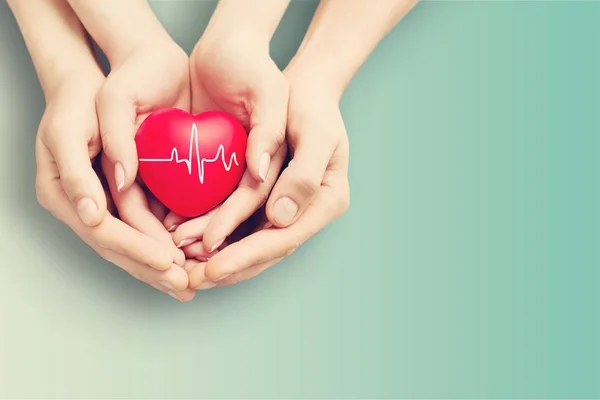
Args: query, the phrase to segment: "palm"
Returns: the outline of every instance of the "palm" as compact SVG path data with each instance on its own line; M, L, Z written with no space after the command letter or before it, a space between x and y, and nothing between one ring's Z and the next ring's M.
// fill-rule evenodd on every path
M230 113L239 120L246 129L251 130L253 103L261 96L264 89L260 83L276 81L283 78L283 74L270 58L247 57L241 54L236 53L229 55L221 53L210 57L195 50L190 59L190 64L192 95L192 112L197 113L212 109L218 109Z

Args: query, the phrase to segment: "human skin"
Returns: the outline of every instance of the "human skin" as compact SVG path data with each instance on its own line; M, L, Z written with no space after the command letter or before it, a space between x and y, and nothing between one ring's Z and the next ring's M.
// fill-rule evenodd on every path
M416 4L418 0L377 0L376 7L371 0L322 0L319 5L300 48L284 72L290 87L290 92L286 128L286 138L291 160L274 185L265 206L267 221L248 236L221 249L206 261L194 262L190 272L190 287L207 286L209 281L217 285L230 285L253 277L292 253L301 245L348 209L350 196L348 180L349 144L339 105L340 100L348 84L376 46L387 34ZM187 230L188 226L182 224L177 230ZM206 236L210 233L206 231L194 233Z
M116 204L121 219L136 230L170 246L178 264L183 265L184 253L173 244L171 235L162 223L167 210L136 181L138 164L135 136L138 127L150 113L159 109L171 107L190 110L190 87L188 58L184 51L173 41L158 20L145 0L129 0L125 2L114 0L104 0L100 2L92 2L84 0L67 0L86 29L108 58L111 70L99 91L96 102L103 149L102 167L107 176L111 194Z
M40 124L36 141L36 159L37 163L36 192L40 203L58 219L67 225L85 242L104 258L120 267L136 278L183 301L190 301L194 296L194 292L187 289L188 279L186 271L179 265L174 264L176 257L179 264L183 264L182 256L175 257L171 247L137 231L113 216L107 209L107 197L103 185L92 164L101 150L101 144L94 99L105 81L105 77L100 68L86 39L84 30L69 5L63 0L48 0L40 3L23 0L10 0L8 3L20 28L39 78L46 101L46 108Z
M190 57L190 65L193 113L216 109L225 111L235 116L249 132L246 156L247 169L238 187L216 211L187 222L184 228L174 231L174 241L187 252L188 256L201 254L187 247L200 240L205 247L203 254L212 254L241 222L249 218L265 201L281 169L286 154L285 135L289 89L288 81L269 55L269 42L290 0L220 0L202 37L196 45ZM173 214L165 220L165 227L172 230L186 220ZM201 230L205 235L194 235ZM199 249L197 243L192 249Z

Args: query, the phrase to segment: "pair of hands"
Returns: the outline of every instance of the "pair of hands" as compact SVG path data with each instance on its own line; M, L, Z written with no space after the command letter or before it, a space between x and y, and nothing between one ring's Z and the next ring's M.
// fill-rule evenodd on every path
M193 300L195 290L236 283L255 276L288 255L347 209L349 196L348 173L349 146L339 107L339 93L325 83L313 79L304 62L293 62L282 72L269 57L268 43L247 35L231 35L213 40L211 36L202 37L189 58L172 40L162 39L135 47L111 66L111 73L106 78L99 68L74 71L47 94L47 107L41 122L36 145L38 198L42 206L72 229L101 256L120 267L136 278L182 301ZM222 204L202 217L187 220L167 211L137 180L137 157L134 139L138 126L152 111L167 107L176 107L196 113L218 108L234 115L250 131L246 158L248 167L236 191Z

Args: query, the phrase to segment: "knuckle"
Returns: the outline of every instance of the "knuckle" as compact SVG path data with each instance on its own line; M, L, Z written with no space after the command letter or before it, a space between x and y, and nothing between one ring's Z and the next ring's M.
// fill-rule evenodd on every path
M292 179L292 187L295 192L306 198L313 197L316 193L321 184L321 180L315 176L301 172L298 172Z
M79 196L84 191L85 187L85 181L77 172L73 171L69 171L67 172L63 171L60 178L63 189L71 196Z
M47 186L44 181L43 181L38 177L36 180L35 184L36 196L37 200L41 207L48 211L52 208L52 204L51 197L48 190Z
M54 147L61 138L64 137L63 133L68 130L68 124L60 118L51 118L44 123L44 125L40 127L40 132L39 134L50 147Z
M348 210L350 206L350 196L348 195L343 195L345 196L341 196L338 200L338 209L339 215L341 215L348 211Z
M285 250L284 257L288 257L292 255L299 247L300 246L296 244L292 244L286 251Z
M299 249L302 244L302 240L292 240L287 246L286 251L285 251L283 256L285 257L289 257L290 256Z
M344 214L349 209L350 205L350 196L349 185L345 184L343 188L336 192L337 196L335 202L336 213L338 217Z
M265 204L268 200L270 193L269 191L265 190L260 190L255 193L257 203L261 205Z

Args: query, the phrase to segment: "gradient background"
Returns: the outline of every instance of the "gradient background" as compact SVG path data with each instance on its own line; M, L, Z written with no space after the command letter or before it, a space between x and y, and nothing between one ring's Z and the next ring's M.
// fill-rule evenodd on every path
M251 398L417 397L422 398L600 398L600 2L471 2L423 1L379 46L348 88L341 104L351 142L351 210L286 260L254 280L230 288L201 292L194 302L184 305L145 286L99 258L70 231L37 206L34 189L34 135L45 105L37 79L16 25L5 3L0 6L0 170L3 194L0 198L2 276L0 280L0 396L59 398ZM216 6L213 1L175 1L151 3L174 39L189 52ZM273 56L281 67L292 57L316 5L314 1L294 1L272 43Z

